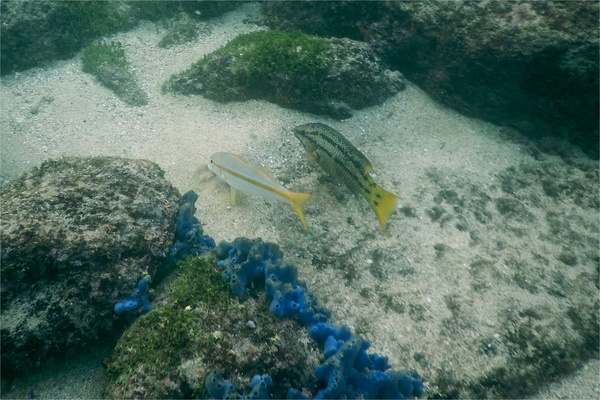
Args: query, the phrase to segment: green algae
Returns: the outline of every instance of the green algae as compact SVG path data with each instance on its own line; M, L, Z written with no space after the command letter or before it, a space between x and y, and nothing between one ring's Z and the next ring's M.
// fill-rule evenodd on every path
M129 65L125 57L125 52L121 43L119 42L103 42L87 47L83 53L82 60L82 71L96 75L102 73L102 68L104 64L111 64L114 68L129 70Z
M325 39L315 36L302 33L298 31L276 31L261 31L239 36L233 40L225 47L217 51L215 57L220 51L239 54L239 59L243 69L249 74L265 74L280 73L292 76L300 74L309 74L317 76L327 71L325 60L326 55L330 48L329 44Z
M136 320L132 326L120 339L113 354L106 362L107 372L113 378L105 390L113 396L118 393L126 398L134 392L120 392L120 388L128 386L131 382L140 381L144 393L151 397L162 397L174 394L166 392L164 385L144 377L161 375L168 376L177 374L177 369L183 359L194 358L198 352L214 346L220 340L220 335L210 330L212 316L228 313L235 303L228 294L226 285L217 269L215 259L208 258L189 258L181 262L176 276L166 289L165 306L154 310Z
M136 106L146 105L148 102L148 97L138 84L135 76L130 69L129 63L125 55L125 50L120 42L102 42L88 46L84 51L82 57L82 70L93 75L105 86L113 91L122 100L129 105Z
M165 22L167 29L167 31L157 45L161 48L169 48L173 46L180 45L197 40L201 35L206 36L210 34L213 28L209 24L200 22L184 13L180 13L171 20Z
M321 360L316 344L309 339L307 331L291 320L280 320L271 315L264 297L251 298L241 302L229 294L229 287L222 277L222 272L213 256L189 257L178 263L174 276L157 289L162 294L153 303L153 310L137 319L119 340L113 354L104 363L110 378L104 392L107 398L195 398L205 396L204 382L207 373L215 369L234 381L239 389L247 386L255 373L268 373L276 383L271 391L276 397L285 397L287 388L313 382L312 371ZM248 326L247 321L252 321L252 328Z
M291 30L262 30L238 36L223 47L205 56L183 72L174 75L162 85L162 91L185 95L200 95L219 102L242 101L253 99L267 100L285 107L313 113L329 115L335 118L350 118L353 109L359 109L377 104L406 87L404 77L397 71L390 71L368 44L345 39L328 39Z
M314 80L324 79L328 69L326 58L331 46L327 40L319 37L302 33L298 31L270 30L253 32L236 37L225 46L205 56L186 71L172 76L163 86L163 91L190 94L194 87L190 87L188 77L205 68L208 64L225 60L235 60L236 65L234 73L236 81L245 81L249 87L258 88L261 84L268 83L268 78L274 74L287 77L290 87L298 79L304 80L307 76Z
M218 306L222 311L226 311L231 305L236 303L228 293L229 289L227 284L223 279L220 271L216 266L216 261L212 258L188 258L179 264L179 273L176 279L169 286L167 290L167 295L173 307L185 307L189 306L193 308L200 307L207 309L213 309Z

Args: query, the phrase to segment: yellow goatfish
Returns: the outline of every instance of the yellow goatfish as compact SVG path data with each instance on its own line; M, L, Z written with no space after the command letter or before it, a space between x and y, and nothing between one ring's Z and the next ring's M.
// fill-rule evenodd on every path
M291 204L304 226L308 227L301 206L310 198L310 194L293 192L287 189L278 182L266 168L262 168L251 164L240 156L234 154L223 152L219 152L212 155L208 164L208 168L220 178L230 185L232 204L235 204L235 189L239 190L248 194L260 196L264 198L287 201Z

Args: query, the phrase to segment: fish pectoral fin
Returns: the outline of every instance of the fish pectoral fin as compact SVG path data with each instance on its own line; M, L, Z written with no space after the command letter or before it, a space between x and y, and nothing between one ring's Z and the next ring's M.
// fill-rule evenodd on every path
M315 151L311 151L313 152L307 152L304 154L304 158L311 162L318 160L318 153Z
M231 204L234 205L236 204L236 190L232 187L230 187L230 196Z

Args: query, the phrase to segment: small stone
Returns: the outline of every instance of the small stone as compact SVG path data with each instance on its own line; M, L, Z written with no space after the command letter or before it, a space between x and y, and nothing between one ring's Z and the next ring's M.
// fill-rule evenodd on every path
M573 253L567 252L562 252L558 257L559 260L563 263L569 266L573 266L577 264L577 258Z
M250 320L248 322L247 320L246 327L247 327L251 329L255 329L256 327L256 325L254 321Z

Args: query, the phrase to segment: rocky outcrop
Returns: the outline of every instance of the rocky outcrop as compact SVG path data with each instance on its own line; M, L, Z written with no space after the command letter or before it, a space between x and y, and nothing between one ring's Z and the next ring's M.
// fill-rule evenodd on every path
M2 75L12 72L39 66L45 61L69 58L94 38L102 35L133 27L137 22L128 5L121 1L90 2L31 1L3 2L0 6L1 31Z
M279 28L296 28L312 34L353 38L369 43L383 59L443 103L466 114L515 129L531 137L560 136L578 144L592 157L598 157L598 122L599 118L598 87L598 23L599 7L597 2L536 2L516 1L464 2L403 2L265 2L263 8L269 25Z
M380 103L404 88L405 84L402 74L388 70L367 44L347 39L325 39L292 31L260 31L237 37L224 47L206 56L187 70L173 77L163 85L163 90L184 94L200 94L218 101L241 101L251 99L265 99L289 108L340 118L350 118L353 109L359 109Z
M291 319L281 320L270 315L264 293L247 301L238 301L229 295L229 286L223 278L223 271L212 256L187 257L179 263L175 277L164 284L155 308L146 315L137 319L119 340L112 355L104 361L109 377L105 390L105 398L208 398L204 382L211 371L216 371L234 382L237 390L244 393L253 375L268 373L275 384L268 389L274 398L285 398L289 387L316 387L317 382L311 372L322 359L319 349L299 323Z
M155 277L162 258L173 240L174 223L179 197L177 190L164 179L162 169L149 161L101 157L97 158L65 158L46 162L3 187L1 194L1 296L2 316L1 341L2 378L13 376L38 365L50 356L72 352L108 334L117 320L113 308L116 303L134 291L137 282L144 276Z
M240 3L223 1L216 2L198 1L153 1L143 2L118 0L96 1L59 1L37 0L35 1L4 1L0 2L1 70L1 75L42 65L45 61L67 59L97 38L132 28L142 19L156 20L169 18L183 11L195 20L211 18L231 10Z

